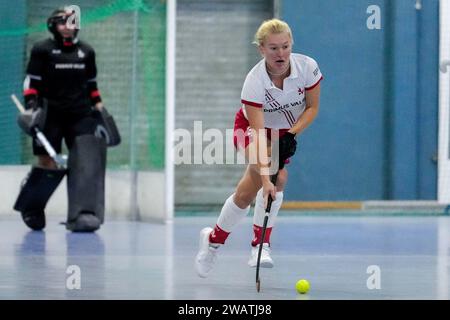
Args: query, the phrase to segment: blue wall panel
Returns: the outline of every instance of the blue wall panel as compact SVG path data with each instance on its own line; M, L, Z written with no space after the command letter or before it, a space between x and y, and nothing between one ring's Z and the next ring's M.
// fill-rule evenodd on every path
M392 177L392 197L400 199L414 199L417 186L417 171L418 161L417 146L418 113L417 102L418 97L417 93L418 77L417 73L418 51L418 44L416 38L417 28L416 11L411 1L395 1L394 18L396 23L393 31L394 37L391 44L393 57L393 67L390 71L393 78L392 103L392 120L393 140L391 145L392 155L390 170Z
M325 78L322 85L321 109L316 122L300 137L299 150L290 167L290 174L286 195L286 200L358 200L381 199L434 199L436 195L436 164L430 160L437 147L437 83L438 23L437 0L423 2L423 10L417 11L414 6L415 2L410 0L387 1L339 0L311 0L289 1L284 0L280 16L292 26L295 42L294 51L309 55L318 61ZM366 23L369 16L366 8L376 4L381 10L381 30L369 30Z
M322 85L321 108L318 118L300 139L299 152L290 168L289 184L286 193L287 199L324 200L341 200L379 198L383 196L383 149L383 134L384 130L383 113L384 87L383 83L384 55L384 30L368 30L366 24L368 16L365 9L375 1L364 1L344 0L336 1L324 0L312 1L283 1L283 18L291 25L295 40L294 51L309 55L316 59L324 75ZM384 2L376 3L382 7Z
M439 7L439 0L427 0L424 5L419 17L419 67L418 65L419 85L418 95L419 103L419 153L418 160L419 164L418 175L418 199L436 199L437 195L437 164L433 157L437 157L438 147L438 98L439 78L437 68L439 64L439 54L438 50L439 36L439 21L438 17Z

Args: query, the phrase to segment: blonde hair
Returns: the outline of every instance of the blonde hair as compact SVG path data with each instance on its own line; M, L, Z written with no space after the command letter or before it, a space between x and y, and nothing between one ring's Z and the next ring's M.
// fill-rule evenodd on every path
M273 19L267 20L262 23L258 29L255 35L253 43L259 46L263 45L263 44L269 34L277 34L287 32L293 44L293 39L291 30L288 24L281 20L275 18Z

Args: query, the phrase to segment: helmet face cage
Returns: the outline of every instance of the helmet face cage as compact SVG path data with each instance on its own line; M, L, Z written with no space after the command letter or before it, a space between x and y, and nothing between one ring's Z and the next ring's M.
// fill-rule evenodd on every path
M67 22L67 18L69 17L65 16L57 16L52 18L51 19L51 23L53 23L57 25L60 24L65 24Z

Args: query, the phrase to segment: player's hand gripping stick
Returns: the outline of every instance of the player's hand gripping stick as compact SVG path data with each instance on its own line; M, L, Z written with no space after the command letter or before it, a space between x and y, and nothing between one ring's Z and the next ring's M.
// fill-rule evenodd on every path
M43 146L49 155L55 162L57 164L58 168L65 168L66 166L67 160L65 156L57 154L56 152L49 142L45 136L39 129L36 125L32 129L35 136ZM27 112L23 106L14 94L13 95L12 93L11 98L18 109L22 114L26 112Z

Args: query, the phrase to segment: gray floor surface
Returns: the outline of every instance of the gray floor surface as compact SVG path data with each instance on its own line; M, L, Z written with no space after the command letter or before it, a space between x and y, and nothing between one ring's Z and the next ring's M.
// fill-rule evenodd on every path
M261 270L261 292L257 293L255 287L255 270L247 266L252 235L251 219L247 218L234 230L225 246L221 248L216 267L207 279L198 278L194 269L194 258L197 252L199 231L205 226L213 226L217 217L179 217L167 225L125 221L107 221L98 232L91 234L70 233L56 220L49 220L44 232L29 231L18 216L0 221L0 299L113 299L188 300L263 300L382 299L450 299L450 217L332 217L286 216L279 217L272 236L272 256L275 262L275 268ZM301 295L295 291L295 283L302 278L311 282L309 294Z

